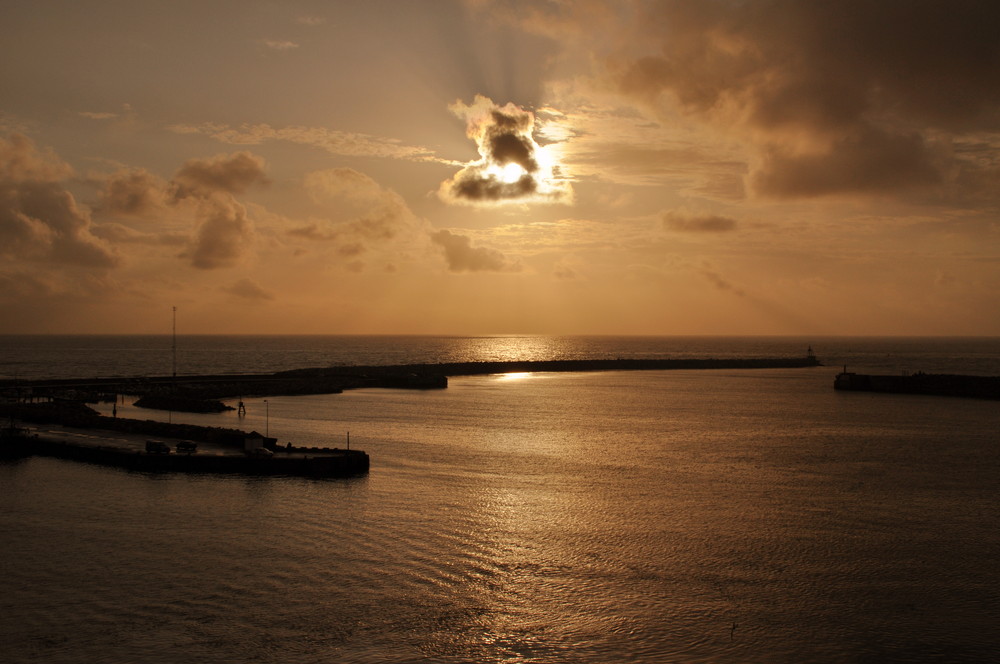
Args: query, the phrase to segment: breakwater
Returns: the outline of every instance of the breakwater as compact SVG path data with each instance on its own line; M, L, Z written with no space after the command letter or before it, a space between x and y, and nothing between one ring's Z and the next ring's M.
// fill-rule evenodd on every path
M791 368L821 366L816 357L811 354L805 357L704 359L619 359L471 362L394 365L348 365L297 369L267 374L237 375L191 375L175 377L104 377L81 379L57 379L26 381L0 381L0 392L11 399L61 398L94 402L118 394L172 398L178 406L185 400L202 400L257 396L326 394L361 388L442 389L447 387L449 376L457 376L525 372L586 372L609 371ZM174 410L188 410L175 405Z
M287 475L317 477L341 477L368 473L370 461L368 454L360 450L334 448L279 446L277 439L234 429L101 416L86 405L74 402L0 404L0 414L11 423L0 431L0 457L9 458L44 456L80 461L146 472L231 473L261 475ZM57 429L29 428L15 424L15 419L20 424L57 425ZM264 451L251 449L247 441L254 441ZM153 442L151 453L146 441Z
M1000 399L1000 377L945 374L932 374L918 373L906 375L875 375L851 373L845 371L836 376L833 387L838 390L930 395L991 399Z
M153 453L114 445L82 444L51 437L28 434L5 438L0 453L5 457L44 456L98 464L142 472L166 472L321 477L345 477L367 473L369 469L369 456L361 450L319 449L312 453L293 452L279 452L271 456L255 456L239 453L177 453Z
M345 366L299 369L276 373L275 376L319 378L341 375L362 375L377 380L390 376L402 377L409 376L412 383L417 384L422 379L432 383L435 377L532 372L587 372L610 371L665 370L734 369L796 368L822 365L814 355L803 357L771 358L685 359L603 359L581 360L515 361L496 361L374 366Z

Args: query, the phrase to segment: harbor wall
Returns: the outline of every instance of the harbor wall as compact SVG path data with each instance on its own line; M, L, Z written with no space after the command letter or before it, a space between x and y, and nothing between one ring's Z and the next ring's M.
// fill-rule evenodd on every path
M992 399L1000 399L1000 377L942 374L880 375L859 374L843 372L837 376L833 387L838 390L946 396Z
M80 444L37 435L30 435L3 439L3 457L44 456L97 464L144 472L166 472L297 476L320 477L343 477L368 473L370 457L361 450L325 450L314 455L255 457L240 454L180 453L158 454L112 446Z

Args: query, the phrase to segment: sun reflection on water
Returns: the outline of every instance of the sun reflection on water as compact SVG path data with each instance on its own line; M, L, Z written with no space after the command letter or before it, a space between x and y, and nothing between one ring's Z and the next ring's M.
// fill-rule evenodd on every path
M531 372L508 372L510 373L498 374L496 377L497 380L504 381L510 381L523 380L531 377L534 374Z
M468 358L478 361L517 361L567 359L571 357L572 342L570 338L526 335L527 336L491 336L460 338L453 340L459 357Z

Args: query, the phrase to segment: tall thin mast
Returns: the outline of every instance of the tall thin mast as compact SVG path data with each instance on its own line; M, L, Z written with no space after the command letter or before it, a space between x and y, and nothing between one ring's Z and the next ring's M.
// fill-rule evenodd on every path
M173 305L173 324L172 345L173 367L173 378L176 379L176 369L177 365L176 360L176 353L177 349L176 340L176 315L177 307Z

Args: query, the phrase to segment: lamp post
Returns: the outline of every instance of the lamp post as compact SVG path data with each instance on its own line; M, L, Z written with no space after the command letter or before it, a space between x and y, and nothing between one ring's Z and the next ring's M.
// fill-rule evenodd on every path
M265 438L269 437L269 409L268 400L264 398L265 408Z

